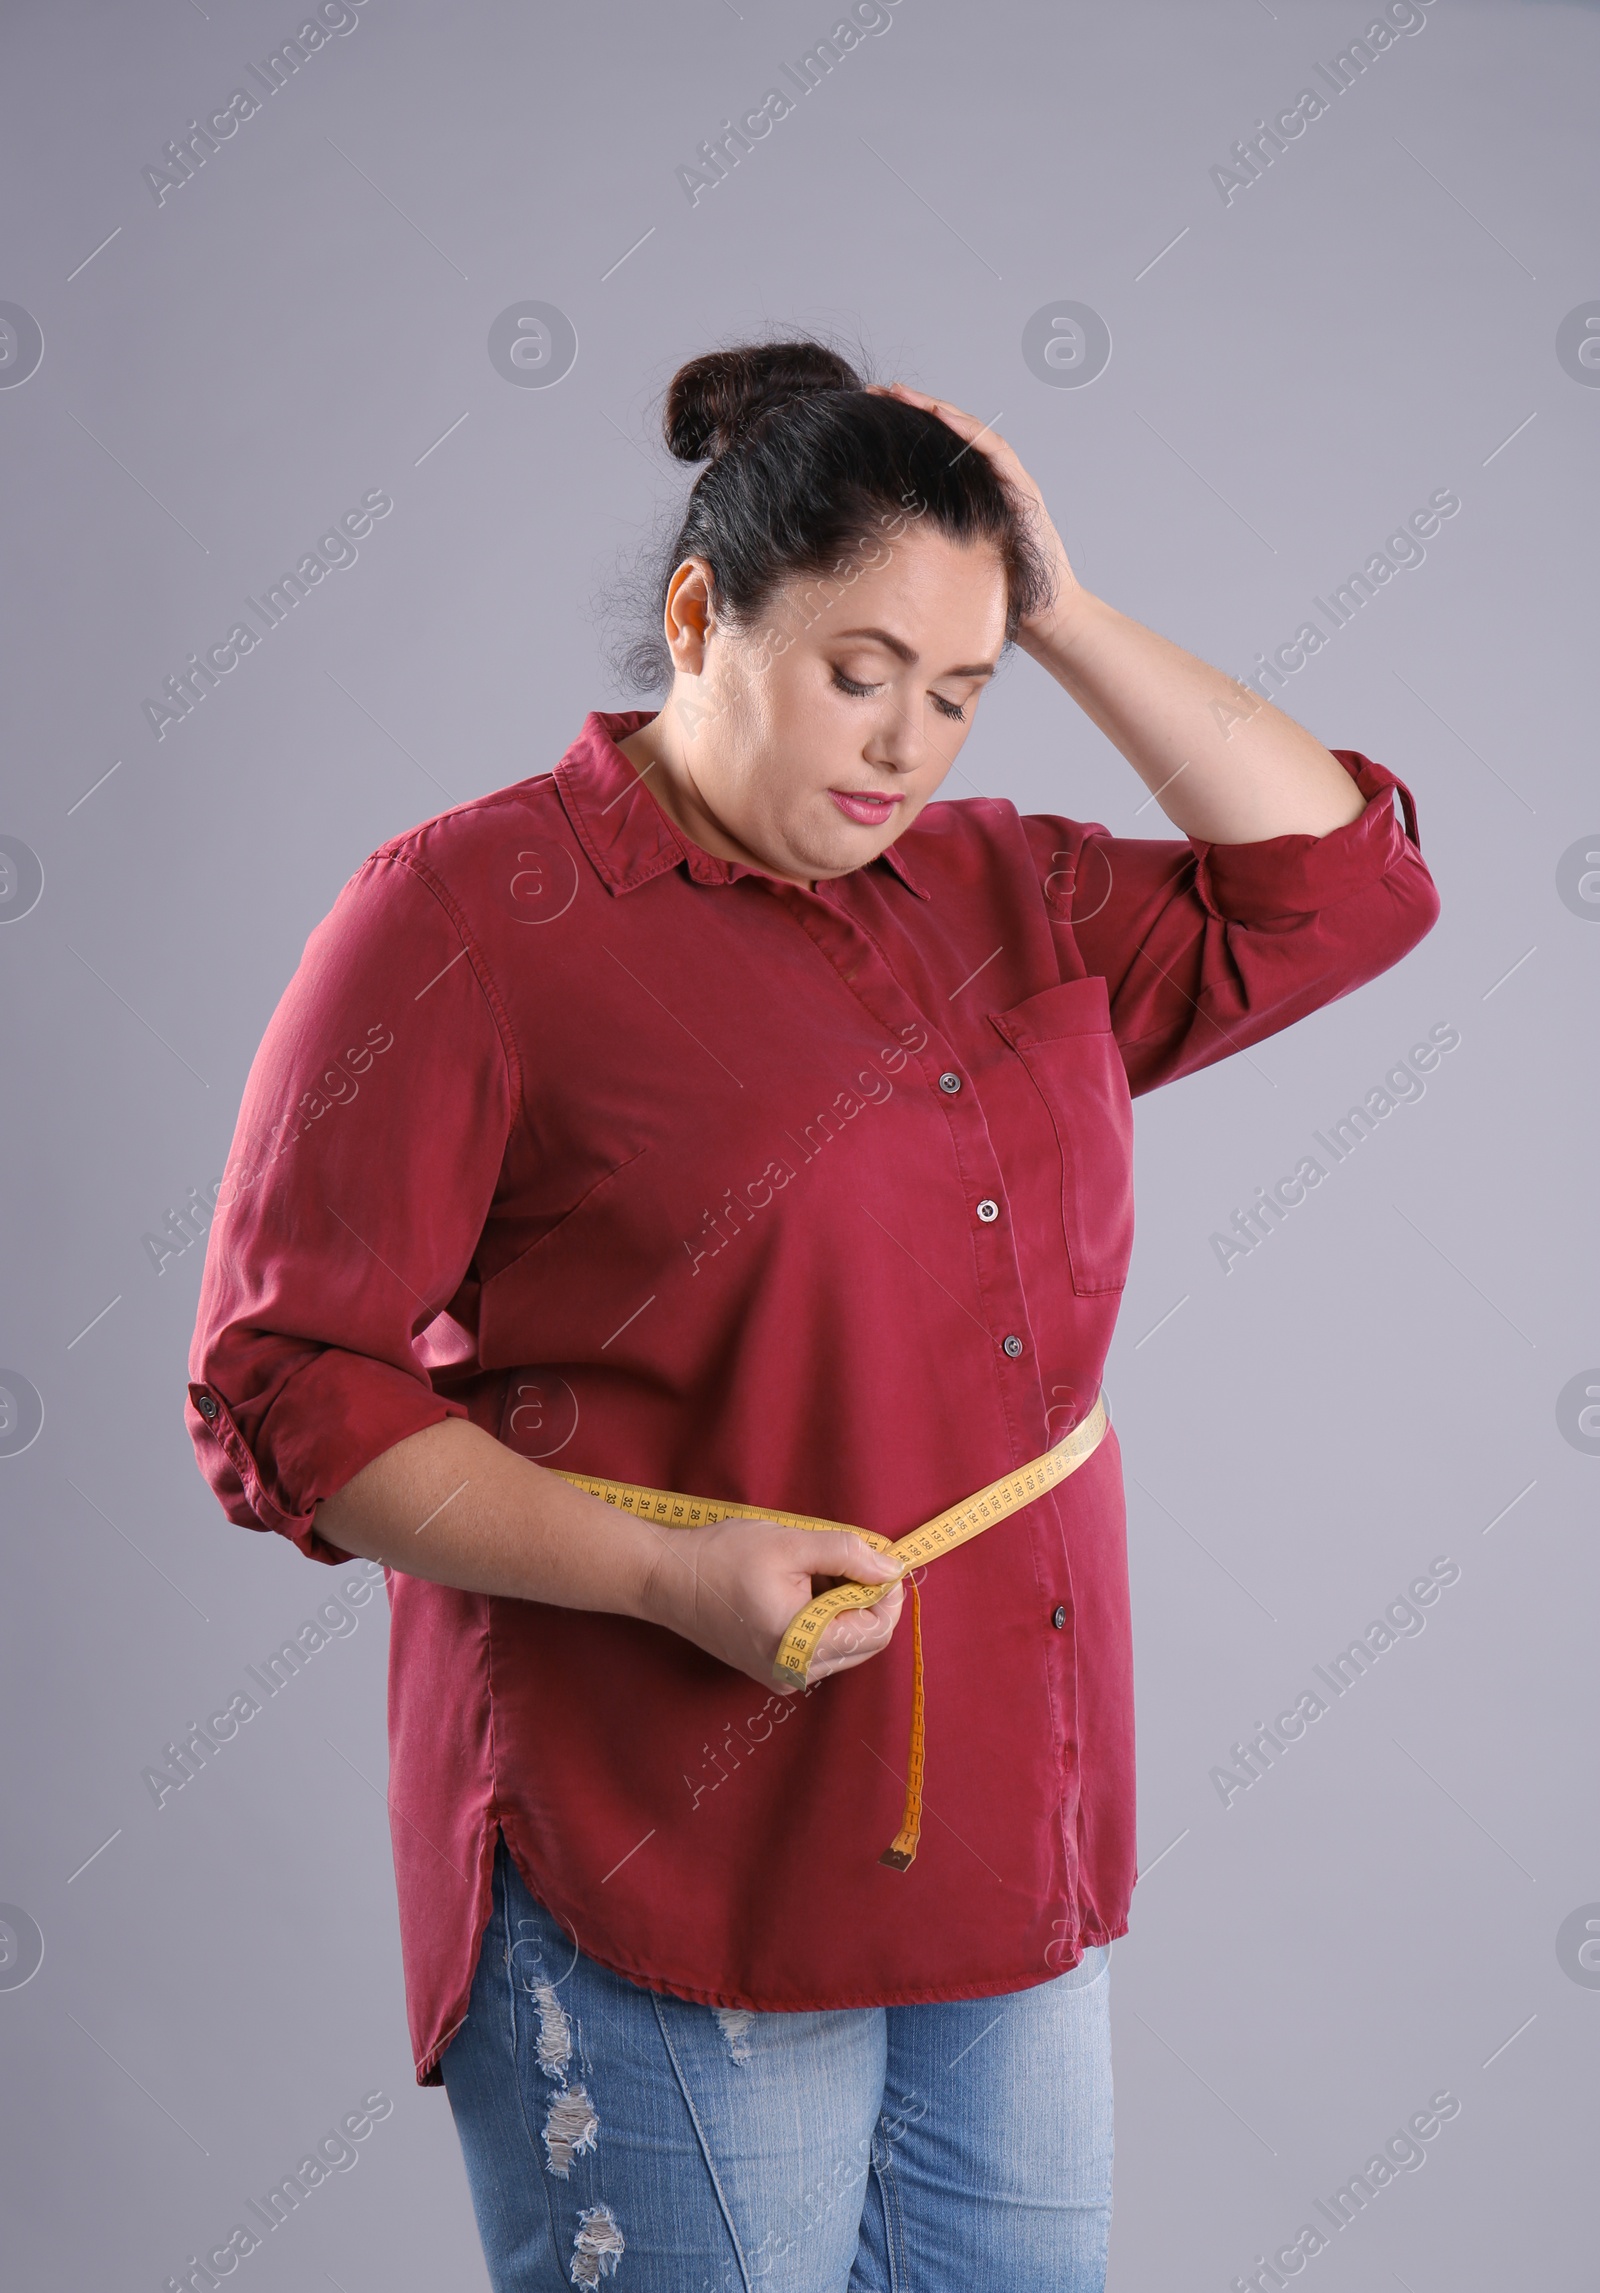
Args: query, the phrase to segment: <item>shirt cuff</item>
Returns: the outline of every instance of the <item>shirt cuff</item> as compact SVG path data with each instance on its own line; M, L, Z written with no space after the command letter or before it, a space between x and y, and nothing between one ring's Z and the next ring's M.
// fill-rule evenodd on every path
M1196 888L1208 908L1221 919L1247 925L1265 925L1325 909L1368 887L1420 851L1415 806L1410 790L1389 770L1356 751L1334 750L1333 754L1369 801L1361 815L1321 837L1298 832L1242 844L1220 844L1189 838L1198 858ZM1381 801L1394 790L1395 802Z
M319 1534L315 1526L316 1505L345 1486L366 1464L416 1431L467 1411L399 1370L337 1349L328 1349L295 1375L258 1427L256 1448L272 1460L268 1471L243 1435L234 1412L214 1383L190 1382L185 1417L203 1470L228 1514L237 1524L284 1534L308 1557L338 1565L355 1557Z

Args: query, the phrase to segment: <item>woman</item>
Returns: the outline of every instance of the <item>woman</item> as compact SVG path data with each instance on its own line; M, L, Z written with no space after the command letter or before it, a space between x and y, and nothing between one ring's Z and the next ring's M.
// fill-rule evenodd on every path
M674 377L664 423L675 456L704 463L657 595L670 692L659 712L593 713L556 769L455 809L374 853L313 937L253 1067L211 1244L188 1390L199 1457L229 1515L327 1562L381 1562L390 1588L393 1833L417 2078L448 2087L495 2287L772 2288L1100 2288L1112 2164L1107 1965L1135 1880L1130 1647L1119 1452L1097 1395L1132 1244L1130 1097L1256 1043L1397 962L1437 915L1408 791L1083 590L1017 457L974 419L799 341L707 356ZM1182 835L1148 842L983 797L933 805L1007 644L1029 651L1123 752ZM1049 1452L1075 1469L919 1574L923 1648L912 1648L899 1558L877 1548ZM877 1603L827 1621L806 1668L784 1634L822 1588L846 1584ZM582 1481L735 1501L743 1517L664 1513Z

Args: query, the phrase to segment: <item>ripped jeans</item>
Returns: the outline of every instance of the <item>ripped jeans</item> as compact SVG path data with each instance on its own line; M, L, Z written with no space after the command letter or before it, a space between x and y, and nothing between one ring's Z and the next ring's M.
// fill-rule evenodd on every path
M1113 2163L1108 1946L1094 1947L1063 1976L1011 1995L899 2007L772 2013L706 2007L640 1987L588 1960L527 1890L502 1841L497 1844L492 1902L466 2021L443 2055L442 2072L463 2152L494 2293L537 2293L613 2284L620 2293L859 2293L1104 2293Z

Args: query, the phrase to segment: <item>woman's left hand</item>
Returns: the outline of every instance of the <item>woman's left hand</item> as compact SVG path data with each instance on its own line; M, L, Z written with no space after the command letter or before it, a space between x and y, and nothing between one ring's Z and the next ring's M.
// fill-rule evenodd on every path
M1055 598L1041 615L1019 626L1017 642L1030 652L1051 626L1059 623L1080 587L1039 488L1009 444L976 416L897 381L890 385L869 385L872 394L890 395L932 413L967 444L983 454L1018 507L1035 540L1055 573Z

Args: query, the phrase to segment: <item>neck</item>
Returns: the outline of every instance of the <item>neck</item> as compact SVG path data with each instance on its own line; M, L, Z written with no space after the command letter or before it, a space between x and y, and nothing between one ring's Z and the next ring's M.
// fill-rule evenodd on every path
M685 742L680 713L670 698L658 716L616 745L682 837L713 856L814 889L813 876L784 872L742 844L724 828L701 797L685 753Z

